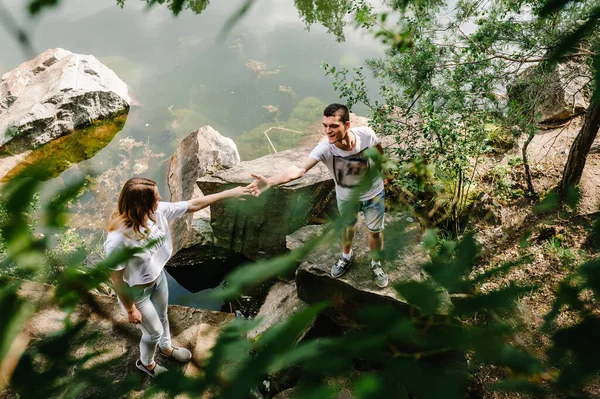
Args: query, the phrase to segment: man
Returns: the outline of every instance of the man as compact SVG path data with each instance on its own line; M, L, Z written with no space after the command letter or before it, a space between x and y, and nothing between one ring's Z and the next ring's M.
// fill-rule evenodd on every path
M382 288L388 286L388 277L381 267L380 254L383 247L384 210L384 185L380 174L373 170L373 162L364 152L370 148L374 148L383 154L381 145L373 130L367 127L350 128L349 111L346 106L339 104L331 104L325 108L323 115L323 125L326 136L300 165L291 166L269 178L253 174L255 181L247 187L256 196L272 187L300 178L320 161L326 165L335 181L337 203L345 225L342 232L342 254L331 270L331 275L336 278L344 274L354 258L352 248L357 212L362 211L365 217L365 224L369 232L369 242L371 257L371 266L377 285Z

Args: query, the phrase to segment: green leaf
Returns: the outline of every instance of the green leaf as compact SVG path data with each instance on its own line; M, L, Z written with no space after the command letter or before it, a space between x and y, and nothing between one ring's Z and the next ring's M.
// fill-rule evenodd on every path
M262 260L253 264L244 265L231 273L224 278L227 282L222 291L213 293L213 297L227 301L238 296L244 289L258 284L269 279L285 273L294 268L304 257L310 251L327 236L323 234L323 237L317 237L308 242L308 243L286 255L278 257L272 259Z
M419 282L410 281L396 285L395 288L398 292L409 304L414 306L421 310L425 314L436 314L440 313L440 309L443 302L441 297L443 293L441 292L440 288L435 285L431 281Z
M47 8L51 8L55 7L59 4L59 0L31 0L28 4L28 9L29 13L33 16L39 14L43 9Z
M245 0L243 5L228 19L219 33L219 37L222 41L225 37L241 19L245 15L249 12L250 9L254 4L256 0Z

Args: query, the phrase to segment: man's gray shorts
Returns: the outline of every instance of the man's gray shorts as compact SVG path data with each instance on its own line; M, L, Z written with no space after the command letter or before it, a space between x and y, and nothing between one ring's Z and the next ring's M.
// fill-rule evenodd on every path
M343 223L348 226L354 226L357 221L357 216L358 212L363 212L367 229L372 232L381 232L384 228L385 203L384 205L385 191L383 190L378 194L369 200L361 201L343 201L338 198L337 202L340 213L344 219Z

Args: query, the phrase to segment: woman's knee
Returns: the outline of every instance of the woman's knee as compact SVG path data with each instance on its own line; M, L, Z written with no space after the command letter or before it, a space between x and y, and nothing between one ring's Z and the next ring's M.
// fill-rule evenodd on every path
M159 325L154 328L150 329L142 329L143 335L142 339L143 338L144 338L148 341L153 343L157 343L160 339L164 332L164 327L163 329L162 325Z

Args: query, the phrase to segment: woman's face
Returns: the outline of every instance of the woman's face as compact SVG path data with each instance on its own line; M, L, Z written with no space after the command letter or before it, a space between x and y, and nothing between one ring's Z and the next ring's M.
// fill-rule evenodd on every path
M154 206L154 212L157 209L159 201L163 200L159 193L158 189L155 185L154 190L155 194L156 202Z

